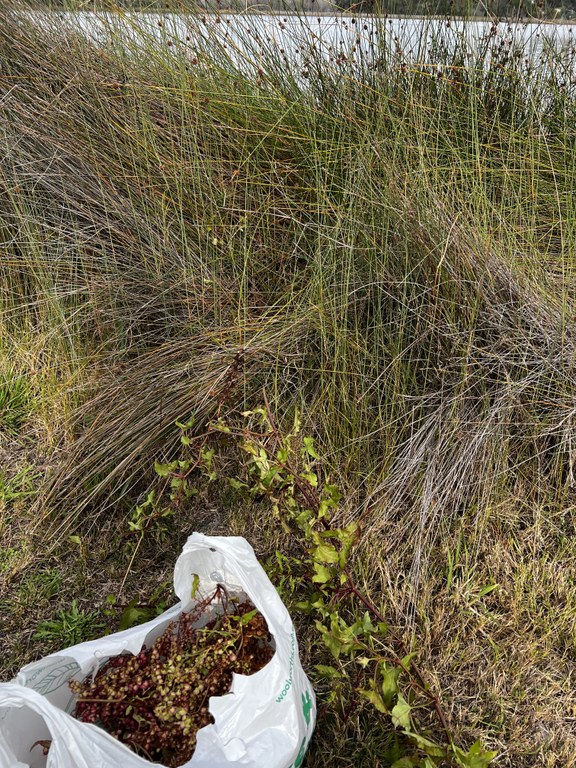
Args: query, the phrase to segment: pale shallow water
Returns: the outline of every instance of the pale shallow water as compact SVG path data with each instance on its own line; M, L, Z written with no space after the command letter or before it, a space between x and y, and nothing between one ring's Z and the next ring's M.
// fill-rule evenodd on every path
M172 48L175 53L184 51L192 57L212 40L219 40L227 54L240 63L248 58L253 66L256 58L272 54L304 62L312 49L321 52L328 60L366 63L378 57L384 39L388 46L400 48L406 61L423 63L434 57L434 47L440 43L448 47L460 45L464 39L471 59L491 30L498 40L509 44L520 43L524 55L532 59L563 47L573 49L576 45L576 28L572 24L499 22L495 27L491 21L469 21L411 18L376 19L368 16L318 16L235 14L188 15L140 13L108 14L76 13L34 13L35 20L42 24L72 27L105 45L108 38L124 39L129 46L137 45L147 39Z

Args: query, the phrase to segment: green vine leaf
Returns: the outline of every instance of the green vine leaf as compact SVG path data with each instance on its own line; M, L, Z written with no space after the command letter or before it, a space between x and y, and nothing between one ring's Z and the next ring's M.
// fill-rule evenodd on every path
M410 717L411 707L400 692L397 697L397 703L393 708L391 713L393 725L397 728L401 728L406 731L410 731L411 725L411 721Z
M178 420L175 421L175 425L180 429L182 430L186 430L190 429L194 426L195 422L195 421L194 417L192 417L186 422L182 422Z
M462 768L487 768L496 756L498 752L484 750L480 742L476 741L466 753L457 746L453 746L454 755L457 763Z
M417 651L413 651L402 658L400 662L401 667L407 672L409 672L412 659L418 655Z
M193 574L193 577L191 591L191 599L195 599L196 596L200 585L200 578L198 574Z
M338 563L339 559L339 554L333 545L323 544L315 548L313 553L313 557L316 562L334 564Z
M344 677L343 673L338 670L334 667L327 665L317 664L319 665L315 665L315 668L323 677L335 679L340 679Z
M311 437L304 437L303 442L305 449L309 456L317 460L321 459L320 458L315 449L314 444L314 439Z
M336 660L338 659L343 649L342 644L339 639L332 634L325 625L323 625L320 621L316 620L315 624L317 629L320 631L324 643Z
M376 689L360 689L359 692L360 694L369 700L378 711L384 714L388 714L389 711L381 696Z
M318 485L318 477L316 473L312 472L307 472L302 472L302 477L315 489Z
M382 695L387 707L391 707L396 696L399 692L398 680L400 673L399 667L392 667L382 662L380 665L380 670L382 677L381 687Z
M330 569L318 562L314 562L313 565L315 574L312 578L313 582L321 584L325 584L331 580L332 576Z
M427 754L428 758L446 758L446 749L437 743L426 738L419 734L406 729L405 734L414 745Z
M267 405L243 413L246 421L242 427L221 419L209 425L209 432L231 435L242 454L243 475L228 478L229 485L246 497L266 498L276 523L291 535L299 537L303 553L302 560L276 551L276 560L281 574L279 590L293 593L295 607L311 616L324 645L335 659L334 664L319 664L314 667L328 689L325 693L325 705L340 706L348 690L364 698L398 730L388 758L392 768L438 768L445 765L461 768L487 768L496 754L484 750L479 741L466 752L453 744L449 733L445 742L437 743L412 730L411 706L420 706L420 700L410 684L418 676L413 667L414 652L406 654L407 649L391 632L376 607L364 600L355 580L355 569L351 557L359 538L360 522L354 521L342 528L333 522L343 496L337 486L326 482L313 436L295 438L300 429L300 416L295 412L292 431L282 434L274 423L270 409ZM205 439L197 447L198 460L155 464L156 473L169 481L161 484L164 494L171 479L175 498L196 491L191 486L192 466L211 480L216 479L215 448ZM152 496L137 508L130 526L142 536L152 520L155 524L162 515L159 503ZM180 443L193 446L195 439L182 434ZM408 680L405 693L409 700L404 697L399 683ZM193 425L177 423L184 431ZM430 702L432 695L426 690L422 690ZM193 595L200 581L195 577ZM354 668L354 677L350 677L349 667Z
M167 464L162 464L156 461L154 464L154 468L155 472L158 476L162 478L167 477L174 471L178 468L178 461L174 461Z

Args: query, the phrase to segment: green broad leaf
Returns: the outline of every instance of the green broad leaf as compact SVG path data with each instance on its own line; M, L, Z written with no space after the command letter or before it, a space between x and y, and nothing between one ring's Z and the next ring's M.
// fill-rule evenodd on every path
M323 536L324 532L311 529L310 532L310 536L312 540L316 545L320 545L321 544L323 540Z
M420 759L416 758L405 756L396 761L392 764L391 768L421 768Z
M402 659L400 663L402 667L403 667L405 671L409 672L412 659L416 656L417 656L417 652L415 651L408 654L404 657Z
M229 484L233 489L238 490L245 489L248 487L246 483L240 481L234 478L229 478L228 480Z
M184 435L183 434L180 438L180 441L182 445L187 446L191 445L191 440L188 436Z
M315 623L317 628L321 633L323 641L326 646L337 660L343 651L342 644L339 639L334 636L321 622L317 621Z
M360 689L359 693L370 701L377 710L382 713L386 715L389 711L384 702L377 690L371 689Z
M305 471L300 474L314 489L318 486L318 478L316 473L312 472L307 472Z
M250 455L255 456L259 453L254 443L250 441L243 441L241 444L241 448Z
M357 636L362 633L361 624L355 621L352 625L348 625L343 618L336 613L331 615L331 630L344 642L348 644L357 644L356 641Z
M250 622L258 612L258 611L259 610L255 609L239 617L239 621L241 626L245 626L249 624Z
M318 520L328 516L329 511L333 505L326 499L321 499L318 510L318 516L317 514Z
M410 731L411 723L410 717L411 707L404 698L401 693L398 693L396 705L393 708L391 712L392 720L393 725L397 728L401 728L406 731Z
M224 423L225 422L219 421L211 424L210 427L215 430L224 433L228 434L231 433L231 428Z
M389 630L389 628L386 622L378 622L376 629L378 634L384 636L388 634Z
M260 472L260 477L264 476L266 472L268 472L270 468L270 463L266 451L261 447L254 455L253 461L256 466Z
M280 468L272 466L266 473L262 475L261 480L263 486L267 489L269 489L276 476L280 473Z
M259 421L262 425L267 426L270 430L271 427L266 410L262 407L258 407L251 410L244 411L241 415L245 417L256 416L260 416Z
M194 426L195 421L194 417L191 417L190 420L184 423L178 420L175 421L175 426L176 426L180 429L185 430L189 429Z
M400 673L400 669L397 667L390 666L383 662L381 662L379 667L382 678L381 685L382 696L387 706L391 708L395 698L399 691L398 680Z
M309 456L315 459L319 460L320 458L315 449L314 444L314 438L310 437L304 437L303 442L305 449Z
M369 634L374 631L374 627L370 618L369 612L367 610L363 616L362 623L362 629L365 634Z
M344 528L336 530L336 535L340 541L345 544L353 544L355 540L358 529L358 522L352 522Z
M208 449L204 448L201 452L201 457L207 468L210 469L212 464L212 462L215 452L213 448Z
M193 574L193 577L191 591L191 599L195 598L199 588L200 584L200 579L198 574Z
M339 554L333 545L325 544L319 544L313 552L313 558L316 562L334 564L339 561Z
M420 735L420 734L405 730L405 734L413 744L428 755L427 756L431 758L446 758L446 748Z
M334 505L338 504L342 498L342 494L336 485L330 484L324 484L324 493L328 494L330 499ZM353 526L354 530L359 526L356 522L350 524L346 528L341 530L347 531Z
M341 570L345 570L348 563L349 556L349 552L348 552L346 547L343 547L339 554L338 562Z
M331 666L319 664L320 665L315 665L315 669L317 670L319 674L326 678L337 679L344 677L343 673L337 669Z
M155 461L154 465L154 469L156 473L159 477L168 477L173 470L177 468L177 462L173 462L166 464L162 464L156 461Z
M295 515L295 519L299 526L302 528L307 525L308 522L313 518L313 514L311 510L307 509L302 509L299 513Z
M355 658L356 663L360 664L360 665L364 670L371 661L370 658L365 656L361 656Z
M487 768L498 753L494 751L485 751L480 741L476 741L467 752L453 745L454 755L456 759L456 763L463 768Z
M315 575L311 578L314 583L324 584L331 580L332 576L331 570L325 566L315 561L313 564Z
M150 490L147 494L146 498L142 505L143 508L149 508L153 506L155 499L156 494L154 490Z
M119 622L118 628L119 632L145 622L154 617L154 612L148 607L137 607L136 605L138 598L134 597L122 612Z

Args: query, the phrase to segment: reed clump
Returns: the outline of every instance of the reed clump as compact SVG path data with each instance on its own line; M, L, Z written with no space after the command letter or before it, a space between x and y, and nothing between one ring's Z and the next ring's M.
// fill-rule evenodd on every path
M263 389L280 423L299 409L350 502L342 516L362 516L367 563L387 551L406 583L395 604L399 613L417 623L429 567L456 529L474 531L472 550L479 552L493 511L516 503L569 505L574 489L576 394L575 277L576 45L570 33L490 21L481 27L447 18L411 25L384 17L295 18L195 14L183 18L104 14L89 35L66 18L49 14L32 18L23 7L0 13L0 232L4 253L0 262L1 352L11 356L25 347L34 365L50 367L52 384L45 401L67 380L66 444L39 494L37 523L53 542L78 525L95 524L135 487L159 455L178 445L176 422L193 416L198 429L218 411L259 403Z

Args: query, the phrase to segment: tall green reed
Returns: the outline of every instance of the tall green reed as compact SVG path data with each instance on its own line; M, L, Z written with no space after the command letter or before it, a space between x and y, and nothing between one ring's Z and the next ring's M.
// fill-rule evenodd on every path
M55 18L39 26L20 13L4 14L0 37L2 61L1 146L6 158L0 218L8 259L3 262L1 300L14 338L21 323L59 323L92 360L91 390L74 417L78 438L46 485L43 509L59 508L52 532L67 530L89 511L94 521L137 481L157 452L177 445L173 421L195 414L199 425L213 414L225 389L231 409L253 402L265 390L280 420L300 408L351 499L349 514L362 514L366 533L387 536L415 555L412 576L416 585L438 533L468 514L480 521L500 494L562 494L572 482L575 361L572 301L574 266L574 46L526 34L524 43L496 23L472 41L472 28L450 20L430 22L407 44L386 17L339 20L355 30L349 47L334 46L316 19L299 17L299 45L281 48L271 37L286 22L247 17L226 37L227 16L189 16L185 34L178 40L162 17L156 33L139 16L102 17L107 41L93 44ZM228 374L242 352L242 375L230 391Z

